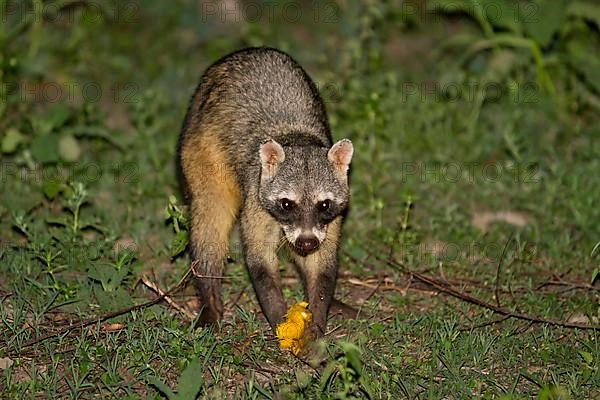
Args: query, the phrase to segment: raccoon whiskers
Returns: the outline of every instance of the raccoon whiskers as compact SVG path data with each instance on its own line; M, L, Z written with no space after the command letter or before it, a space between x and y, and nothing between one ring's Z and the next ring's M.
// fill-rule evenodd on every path
M279 240L276 248L276 252L277 252L288 242L285 236L281 236Z

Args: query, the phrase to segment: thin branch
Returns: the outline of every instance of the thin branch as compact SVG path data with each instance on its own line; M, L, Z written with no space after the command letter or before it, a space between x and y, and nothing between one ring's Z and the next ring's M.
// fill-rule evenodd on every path
M450 287L445 286L444 284L434 278L415 272L408 270L405 266L394 260L390 261L382 258L375 254L367 250L367 252L378 260L401 272L410 274L420 281L427 284L441 292L466 302L480 307L485 308L498 314L535 323L539 323L575 329L594 330L600 330L600 325L596 325L573 322L567 322L544 318L513 311L508 308L494 305L472 296L460 292Z
M451 296L464 301L490 310L496 313L514 318L533 322L546 324L568 328L587 329L600 329L600 325L592 325L580 323L564 322L521 313L514 312L507 308L503 307L499 307L469 295L461 293L451 288L446 287L440 284L434 279L417 273L413 273L417 279L430 285L438 290Z
M542 283L535 287L535 290L539 290L548 286L569 286L565 291L574 290L583 290L596 291L600 291L600 288L597 288L592 285L588 284L584 284L575 282L571 282L559 280L560 281L547 281Z
M143 284L155 292L160 296L172 307L178 311L183 315L189 320L193 321L195 319L195 315L192 312L181 306L171 299L171 297L161 289L153 282L149 280L147 276L143 275L141 279Z
M385 279L380 279L378 283L372 290L364 300L364 302L366 302L372 298L382 285Z
M66 334L75 329L79 329L117 317L137 310L146 308L151 306L157 304L169 295L177 291L187 279L191 271L191 267L184 275L177 284L166 292L152 300L123 309L112 312L96 317L81 320L77 323L73 323L53 333L41 336L22 345L19 351L49 339Z

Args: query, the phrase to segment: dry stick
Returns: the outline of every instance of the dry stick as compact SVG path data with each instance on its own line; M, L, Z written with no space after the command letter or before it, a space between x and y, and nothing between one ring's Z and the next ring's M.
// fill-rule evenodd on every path
M419 273L407 270L403 265L395 261L388 261L367 250L367 252L378 260L385 263L391 267L402 272L410 274L419 280L435 288L439 291L464 301L492 311L498 314L535 323L540 323L568 328L600 330L600 325L594 325L572 322L566 322L538 317L518 312L514 312L507 308L494 305L469 295L461 293L451 288L445 286L435 279Z
M187 318L192 321L195 319L195 315L191 312L178 304L174 301L161 289L154 283L148 279L148 277L144 275L141 279L143 284L155 292L160 296L162 296L167 303L172 307L178 311Z
M397 262L384 260L376 256L375 257L379 260L384 262L391 267L410 274L419 280L435 288L439 291L461 300L492 311L498 314L514 318L541 324L545 324L559 326L566 328L589 329L600 329L600 325L593 325L583 324L576 322L566 322L538 317L522 313L514 312L505 307L499 307L469 295L461 293L451 288L445 286L435 279L417 272L409 271L401 264Z
M496 274L495 283L495 291L496 305L501 308L500 297L500 292L499 288L501 268L508 246L512 240L513 235L512 232L504 247L498 263Z
M367 288L371 289L375 292L379 290L383 292L388 291L396 291L401 293L405 293L405 290L395 285L390 285L386 284L385 286L381 285L385 282L380 280L378 284L373 284L351 277L350 278L340 279L338 280L341 281L346 282L353 285Z
M408 276L408 281L404 288L393 284L391 279L386 277L381 286L377 289L382 292L393 291L398 292L404 295L406 294L407 290L411 288L417 290L426 290L418 287L412 287L412 276ZM354 277L349 277L347 278L338 278L338 281L342 282L346 282L353 285L372 289L378 286L368 282L373 281L378 282L378 281L370 278L362 281ZM470 280L445 279L444 283L455 286L457 284L479 288L488 288L479 282ZM353 262L360 263L360 261L350 255L346 254ZM507 293L509 292L501 289L501 293ZM425 285L429 291L429 285Z
M164 299L164 298L178 290L187 279L191 271L191 267L184 275L176 285L156 298L150 301L132 306L127 308L108 313L98 317L85 319L73 324L67 326L54 333L45 335L39 338L33 340L21 346L21 349L33 346L33 345L54 337L62 335L76 329L81 329L87 326L95 324L122 315L157 304Z
M364 300L365 302L371 299L371 298L379 289L383 283L384 281L384 279L380 279L377 285L373 288L371 292Z
M547 281L542 283L535 287L535 290L539 290L547 286L568 286L568 288L563 290L564 291L576 290L580 289L583 290L596 291L600 291L600 288L597 288L589 284L584 284L575 282L561 281Z

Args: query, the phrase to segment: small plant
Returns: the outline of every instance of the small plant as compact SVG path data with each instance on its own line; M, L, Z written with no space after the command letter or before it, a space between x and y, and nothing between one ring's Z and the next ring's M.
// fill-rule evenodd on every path
M37 253L36 257L43 265L43 271L48 277L50 281L48 285L44 285L44 287L48 288L60 295L63 300L71 300L75 298L77 294L77 285L72 283L66 282L58 278L58 275L68 269L67 265L57 263L61 255L61 250L44 250Z
M339 383L343 388L335 393L335 397L341 399L347 399L357 397L359 393L365 395L369 398L373 397L365 376L362 372L362 364L360 350L356 345L346 342L342 342L339 346L343 352L333 360L328 363L321 377L321 392L329 391L335 383Z
M96 229L102 231L100 227L91 223L82 222L81 215L81 208L87 201L88 192L83 183L79 182L72 182L66 189L70 194L66 202L66 210L70 213L70 217L48 218L47 222L52 225L58 225L69 229L74 238L81 230L88 228Z
M568 400L572 399L567 390L560 386L545 386L541 388L537 395L537 400Z
M398 239L400 244L403 245L415 244L417 240L415 233L410 231L410 215L412 208L414 204L412 195L408 194L405 197L405 205L403 215L400 226L399 235L400 235Z
M72 221L71 228L74 233L78 231L81 227L80 222L80 211L81 207L84 203L87 196L87 192L82 183L79 182L71 184L72 191L72 196L68 199L67 204L68 208L72 215Z
M30 235L29 226L25 219L25 213L23 212L16 212L13 216L13 226L24 235L25 235L28 239Z
M417 234L411 227L411 215L414 205L414 200L412 194L406 194L405 196L404 208L401 216L398 222L398 227L394 233L393 239L390 245L390 250L389 255L390 259L393 258L397 251L400 250L400 253L403 257L409 255L412 248L417 245L419 239Z
M504 0L438 0L430 3L429 10L449 14L461 14L469 17L480 27L480 34L466 34L449 39L445 49L461 50L462 56L453 58L458 60L447 76L451 80L466 80L466 74L482 74L483 83L491 83L509 86L515 83L513 76L519 71L534 72L539 89L546 93L557 94L557 81L567 76L577 83L574 87L583 93L582 98L591 98L593 92L600 93L600 76L598 72L600 61L594 50L599 40L598 29L600 25L600 5L586 1L542 0L515 2ZM597 102L592 100L590 106Z
M202 370L198 359L193 359L182 373L178 381L177 390L176 394L161 380L155 376L148 377L148 382L155 387L169 400L194 400L203 385Z
M169 198L169 202L164 212L167 223L172 223L175 235L171 241L170 248L170 253L171 257L175 257L184 252L189 242L188 225L188 219L183 209L177 204L177 200L175 196L171 195Z

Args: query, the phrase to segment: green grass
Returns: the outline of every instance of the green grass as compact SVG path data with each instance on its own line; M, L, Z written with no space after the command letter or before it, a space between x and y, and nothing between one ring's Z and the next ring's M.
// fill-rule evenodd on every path
M246 20L185 0L170 2L37 2L0 2L4 14L0 26L0 143L0 390L3 398L192 398L195 392L208 398L498 398L583 399L600 397L600 350L598 330L577 330L507 318L447 296L410 278L406 268L448 283L459 291L531 316L598 325L600 289L590 281L600 265L597 245L600 241L600 87L597 76L600 12L594 2L576 1L566 11L530 2L520 2L529 16L545 7L543 22L496 18L490 11L494 3L514 13L517 3L481 1L484 10L435 8L427 11L421 1L406 2L402 8L382 1L319 3L244 3L246 12L261 11ZM263 44L282 48L300 61L321 88L336 138L351 137L355 147L351 179L352 203L345 227L336 297L361 311L355 320L333 315L327 340L316 347L312 357L304 361L280 350L259 309L244 268L237 238L232 239L231 260L224 283L225 315L220 331L193 328L193 322L164 301L68 330L68 326L153 300L158 296L143 283L142 277L166 291L177 284L190 267L186 254L173 257L185 242L185 220L174 172L175 144L187 103L204 68L227 52L246 46ZM303 298L300 282L287 262L281 263L289 303ZM171 296L182 307L194 307L193 289L189 286ZM44 4L44 18L26 11Z

